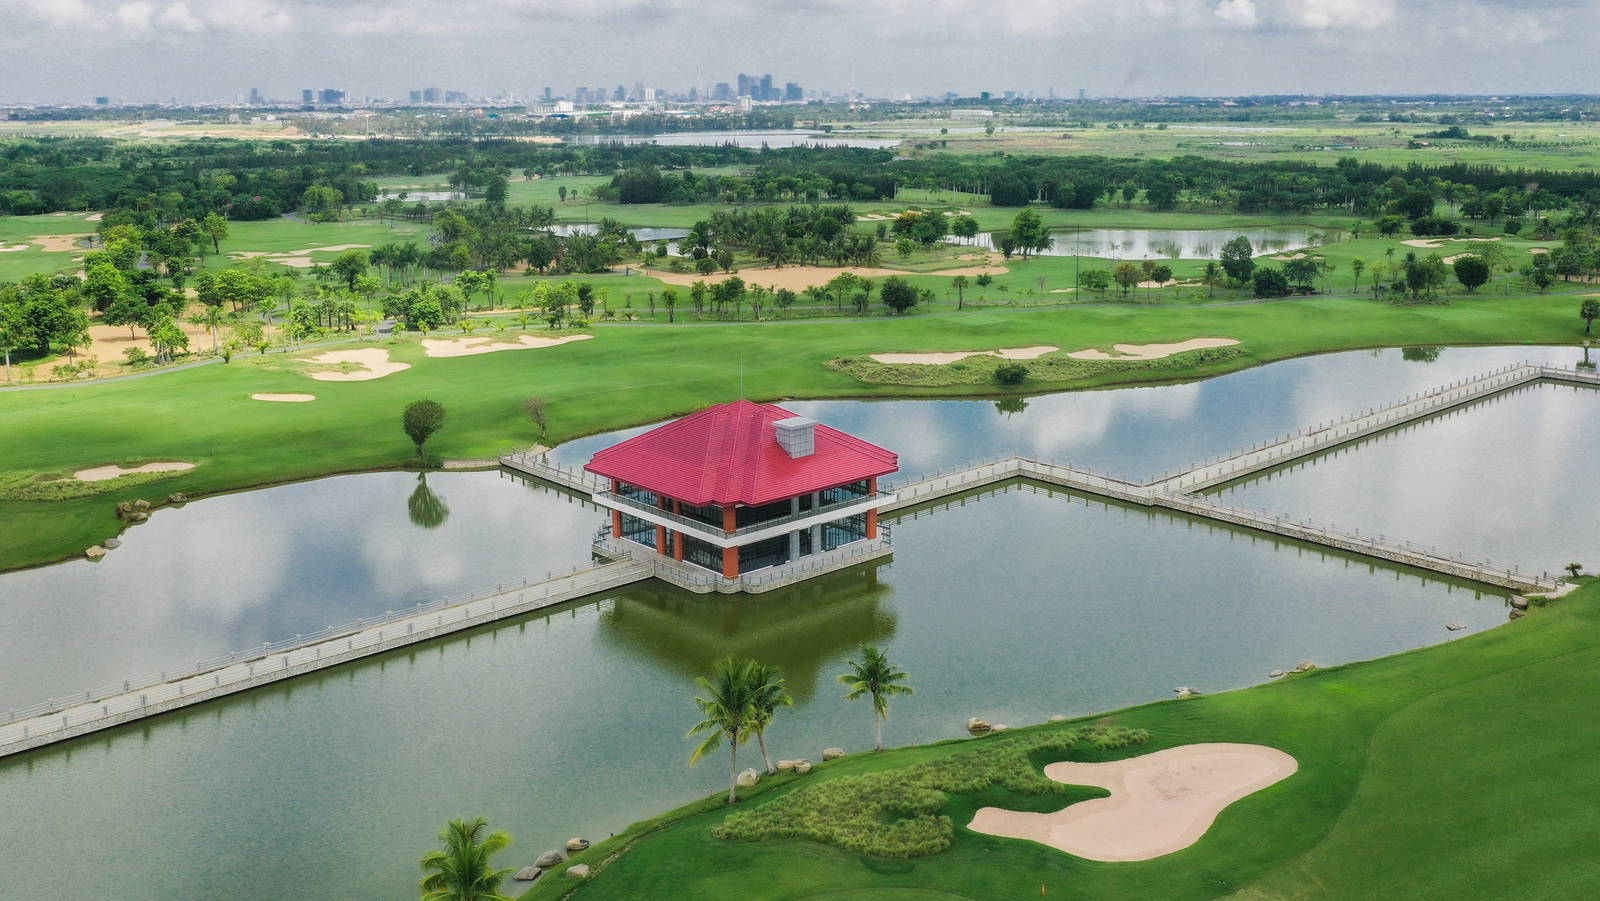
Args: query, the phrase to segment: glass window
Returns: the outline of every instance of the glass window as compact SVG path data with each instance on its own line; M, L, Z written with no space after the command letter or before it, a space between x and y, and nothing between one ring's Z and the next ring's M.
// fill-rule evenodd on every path
M856 501L868 496L869 480L861 480L826 489L820 492L820 505L825 506Z
M790 515L791 511L790 501L785 499L777 502L754 507L738 507L736 511L736 521L738 529L778 519Z
M866 514L862 513L824 524L822 528L822 542L824 551L830 551L840 546L866 537Z
M718 573L722 572L722 550L716 546L692 536L684 534L684 560L688 562Z
M785 534L739 547L740 570L741 574L767 567L789 562L789 536Z
M622 514L622 537L653 548L656 546L656 526L648 521L626 514Z

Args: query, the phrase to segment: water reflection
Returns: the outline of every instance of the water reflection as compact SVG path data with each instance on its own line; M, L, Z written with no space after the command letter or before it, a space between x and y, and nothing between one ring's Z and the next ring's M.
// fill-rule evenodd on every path
M408 498L408 511L411 522L421 528L434 529L442 525L449 516L449 509L442 498L428 486L426 473L418 473L416 487Z
M776 592L753 596L696 596L653 581L639 586L605 610L599 619L601 640L621 652L644 657L687 680L706 673L714 659L730 654L755 659L783 668L796 703L808 703L817 685L828 681L822 666L867 644L888 642L895 635L897 616L887 602L891 591L877 579L882 560Z
M1437 361L1445 348L1437 346L1414 346L1402 348L1402 358L1408 361L1415 362L1432 363Z

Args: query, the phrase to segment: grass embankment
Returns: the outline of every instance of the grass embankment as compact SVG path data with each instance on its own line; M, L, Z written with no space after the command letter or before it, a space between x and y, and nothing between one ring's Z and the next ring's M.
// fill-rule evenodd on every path
M1280 748L1299 760L1298 773L1229 807L1193 847L1141 863L1096 863L1025 842L972 833L963 827L978 806L1021 798L954 794L943 811L958 824L949 850L927 857L882 860L803 840L726 841L712 835L730 814L714 797L643 823L577 857L577 862L609 862L582 883L555 871L523 897L529 901L574 897L581 899L961 897L1036 898L1043 883L1053 898L1432 898L1579 897L1600 878L1600 859L1590 851L1600 812L1588 799L1600 791L1600 768L1591 764L1600 729L1584 687L1600 677L1600 583L1592 582L1569 597L1512 624L1449 643L1368 662L1317 670L1252 689L1131 708L1092 719L1098 725L1149 730L1150 741L1119 751L1072 754L1077 759L1114 759L1196 742L1250 742ZM991 745L991 736L859 755L821 766L809 777L781 776L758 788L737 810L741 817L840 779L876 772L881 778ZM1022 736L1080 729L1081 722L1030 727ZM1032 809L1061 807L1061 798L1035 794Z
M598 328L596 339L548 349L511 351L456 358L428 358L414 341L383 344L408 370L366 382L315 382L303 373L248 364L249 357L148 378L29 391L0 392L0 457L7 471L56 472L127 460L178 460L205 464L162 482L158 493L183 492L191 496L333 473L399 466L413 452L398 426L401 408L424 396L445 404L449 418L428 449L447 458L485 458L540 437L521 409L532 394L546 398L551 419L546 443L671 416L744 394L752 398L989 394L996 388L985 383L929 387L870 384L826 365L832 359L895 351L952 351L1053 344L1065 350L1216 336L1240 339L1240 355L1213 365L1179 369L1129 364L1057 382L1031 381L1023 389L1039 391L1182 379L1320 351L1412 344L1571 343L1582 335L1571 298L1485 298L1443 305L1399 307L1351 299L1300 299L1244 306L1135 308L1111 307L895 318L861 322L818 320L752 325ZM135 489L53 503L0 501L0 569L69 557L117 531L113 504L141 496ZM315 402L279 405L250 399L254 393L316 393Z

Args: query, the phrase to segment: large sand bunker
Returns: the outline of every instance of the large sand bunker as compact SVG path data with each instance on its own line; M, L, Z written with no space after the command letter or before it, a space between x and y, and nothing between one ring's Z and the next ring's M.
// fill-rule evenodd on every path
M336 253L354 249L371 248L371 244L347 243L343 244L307 247L299 250L284 252L254 251L230 251L229 256L236 260L259 258L282 265L297 268L309 268L317 263L309 255L313 253Z
M297 403L315 401L315 395L302 393L253 393L250 398L261 401Z
M78 233L76 234L41 235L32 236L28 240L44 252L74 252L78 250L76 243L79 239L91 237L93 233Z
M195 463L173 461L148 463L141 466L125 469L115 463L77 471L73 476L80 481L91 482L110 480L124 475L139 473L187 471L194 468Z
M311 378L324 381L362 381L376 379L410 368L410 364L390 360L388 350L380 348L365 348L357 350L329 351L304 361L318 365L337 365L351 363L361 365L361 369L354 371L316 371L307 373Z
M1030 360L1060 349L1054 345L1039 345L1033 346L982 351L917 353L884 353L871 355L872 359L878 362L890 364L944 364L953 363L974 356L990 356L1011 360Z
M521 335L514 341L496 341L492 338L424 339L420 343L429 357L458 357L507 350L544 348L592 338L588 333L555 338Z
M1236 339L1222 337L1193 338L1179 343L1138 345L1118 343L1113 346L1115 354L1092 348L1071 352L1067 356L1077 359L1123 361L1143 361L1160 359L1179 353L1191 350L1232 346L1241 343Z
M1025 813L989 807L979 809L968 827L978 833L1034 841L1080 857L1100 861L1140 861L1172 853L1198 842L1226 806L1292 775L1299 767L1294 757L1271 747L1250 744L1210 743L1178 747L1125 760L1101 763L1058 762L1044 767L1046 777L1065 784L1098 786L1112 792L1109 797L1080 802L1053 813Z

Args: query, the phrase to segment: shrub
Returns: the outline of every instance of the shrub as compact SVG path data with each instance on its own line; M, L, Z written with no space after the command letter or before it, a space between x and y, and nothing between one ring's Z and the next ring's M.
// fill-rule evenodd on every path
M1028 376L1028 370L1025 365L1015 362L1008 362L996 367L993 376L996 382L1003 385L1010 386L1020 385Z
M847 851L877 857L909 857L936 854L948 848L955 834L951 819L942 813L951 793L975 793L996 785L1018 793L1061 794L1068 787L1045 777L1033 757L1057 757L1082 744L1102 751L1121 748L1148 741L1148 732L1117 727L1091 726L1075 729L1058 729L1005 739L985 741L981 748L894 770L828 780L792 792L762 806L732 813L712 829L713 836L726 840L753 841L774 838L799 838L832 845Z

